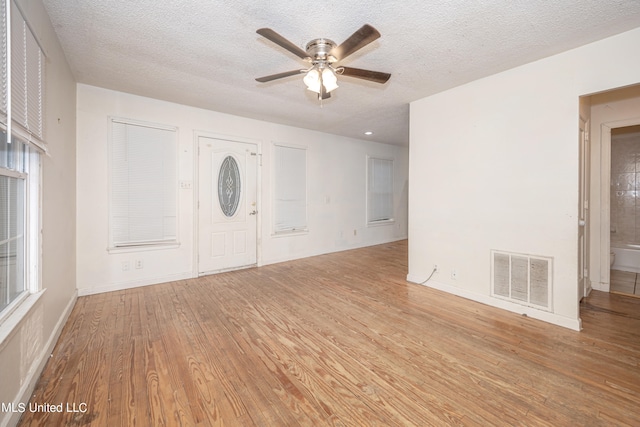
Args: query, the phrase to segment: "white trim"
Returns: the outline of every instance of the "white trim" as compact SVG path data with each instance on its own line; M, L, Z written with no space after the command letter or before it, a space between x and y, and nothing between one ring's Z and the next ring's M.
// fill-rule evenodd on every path
M12 120L12 125L11 129L12 135L12 140L14 137L27 145L36 149L44 154L48 154L47 144L41 139L35 135L30 131L26 130L22 125ZM44 119L42 125L44 128Z
M199 163L200 159L199 148L199 139L202 132L194 131L193 133L192 148L192 174L191 178L192 184L192 248L192 260L191 264L192 268L192 277L197 277L199 268L199 201Z
M14 170L6 169L2 167L0 167L0 176L4 176L19 179L26 180L29 174L20 172Z
M78 295L76 290L63 311L50 336L46 344L37 358L29 371L28 375L22 379L22 385L14 401L16 405L21 402L28 402L39 378L43 370L51 355L61 333L75 305ZM0 420L0 426L16 425L23 413L18 412L10 412L4 415L4 419Z
M395 217L390 219L381 220L369 222L365 225L368 227L374 227L392 225L396 223Z
M43 180L41 153L34 152L29 154L29 176L27 182L27 217L28 224L27 233L29 244L27 257L30 267L28 271L28 290L33 293L42 290L42 240L41 236L42 232Z
M177 249L181 246L181 242L169 241L163 241L163 242L140 244L134 244L112 247L107 247L107 252L111 254L118 253L123 253L140 252L151 251L164 250Z
M260 146L262 141L258 139L245 137L234 135L224 134L202 130L194 130L195 139L196 143L196 150L197 148L198 137L204 137L213 139L217 139L232 142L239 142L253 144Z
M337 248L301 252L297 252L293 254L268 260L264 265L270 265L317 256L346 251L391 243L398 241L407 240L407 235L399 237L393 237L377 241L365 243L359 243L349 246Z
M12 78L11 63L12 50L11 35L11 12L10 12L12 0L5 0L5 15L6 20L5 24L6 60L6 75L7 81L5 82L6 98L6 126L5 128L7 135L8 142L11 137L12 120L11 105L12 90L11 85Z
M108 285L89 288L78 288L78 296L84 296L109 292L129 289L159 284L181 280L189 279L199 277L195 276L190 272L183 272L160 277L158 277L124 282L119 282Z
M276 232L271 232L273 233L269 236L272 238L280 238L297 236L301 236L308 235L309 231L308 227L304 227L306 228L293 230L288 230Z
M430 280L429 282L422 284L427 277L419 277L415 275L407 274L407 281L417 284L419 284L473 301L526 316L577 331L582 330L582 324L581 319L573 319L562 316L530 307L509 302L504 300L491 297L487 295L472 292L453 286Z

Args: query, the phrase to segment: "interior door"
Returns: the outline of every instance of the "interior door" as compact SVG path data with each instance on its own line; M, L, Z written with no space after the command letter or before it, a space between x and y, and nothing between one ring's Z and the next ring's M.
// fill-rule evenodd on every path
M590 123L580 118L580 136L579 140L580 162L579 191L579 199L578 254L578 278L579 282L578 301L588 295L591 289L588 272L589 252L589 232L588 228L589 220L589 166L590 162L589 135L588 128Z
M198 269L199 275L256 265L257 246L257 148L255 144L200 136L198 142L198 160L199 164L198 181Z

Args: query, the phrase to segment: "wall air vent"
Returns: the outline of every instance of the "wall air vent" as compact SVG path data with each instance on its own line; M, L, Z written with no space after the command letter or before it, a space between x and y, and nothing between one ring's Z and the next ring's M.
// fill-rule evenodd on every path
M552 258L491 250L491 280L492 296L516 303L549 311L552 309L551 299L552 293Z

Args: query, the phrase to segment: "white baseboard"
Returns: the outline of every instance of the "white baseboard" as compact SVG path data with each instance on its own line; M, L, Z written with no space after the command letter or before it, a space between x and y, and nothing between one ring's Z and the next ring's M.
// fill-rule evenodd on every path
M78 288L78 296L84 296L108 292L128 289L152 285L186 279L194 278L192 271L165 276L127 282L116 283L108 285L89 288Z
M79 287L78 292L78 296L84 296L114 291L124 290L139 287L198 277L197 272L186 272L165 276L127 282L123 282L94 287ZM262 260L257 264L260 266L301 259L313 256L323 255L329 253L338 252L379 245L386 244L402 240L406 240L406 237L395 237L372 243L373 242L360 243L356 245L348 247L335 248L329 251L325 251L304 253L297 253L294 255L266 260Z
M364 248L372 246L382 245L404 240L407 240L406 236L402 237L395 237L375 242L359 242L351 245L336 247L327 250L323 250L307 252L298 252L294 254L282 257L279 257L263 260L257 265L263 266L302 259L322 255Z
M552 313L521 305L489 296L472 292L456 287L431 280L423 285L487 305L520 314L525 314L529 317L533 318L570 329L578 331L582 329L581 319L572 319ZM407 281L421 285L425 278L420 278L410 274L407 277Z
M48 362L64 326L68 319L74 306L78 296L77 290L68 303L57 322L46 344L43 348L40 354L36 359L35 367L30 370L28 376L24 379L21 387L15 400L16 405L21 402L25 403L29 401L34 390L37 382L47 362ZM23 414L19 412L11 412L6 414L0 425L4 427L16 425Z

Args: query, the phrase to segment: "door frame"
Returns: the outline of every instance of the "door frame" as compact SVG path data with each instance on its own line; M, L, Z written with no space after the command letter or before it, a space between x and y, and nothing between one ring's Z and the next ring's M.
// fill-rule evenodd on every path
M590 119L579 116L579 123L579 203L578 230L578 302L589 295L592 289L591 282L590 255L590 211L591 207L590 198L591 170L591 156ZM582 282L579 280L582 276Z
M599 256L600 270L600 278L602 286L601 290L605 292L610 292L610 253L611 249L610 230L611 225L610 208L611 162L611 135L612 129L624 127L640 125L640 117L633 117L635 118L605 122L601 124L601 140L600 148L601 152L600 177L600 191L601 207L600 232L600 252Z
M199 226L199 165L200 161L199 150L199 141L202 137L207 138L224 140L239 143L244 143L255 144L257 149L256 194L257 213L256 218L256 266L262 266L262 168L262 141L257 139L205 131L201 131L195 130L192 146L193 185L192 202L193 216L192 214L193 228L192 265L192 276L196 278L199 277L199 245L200 241Z

